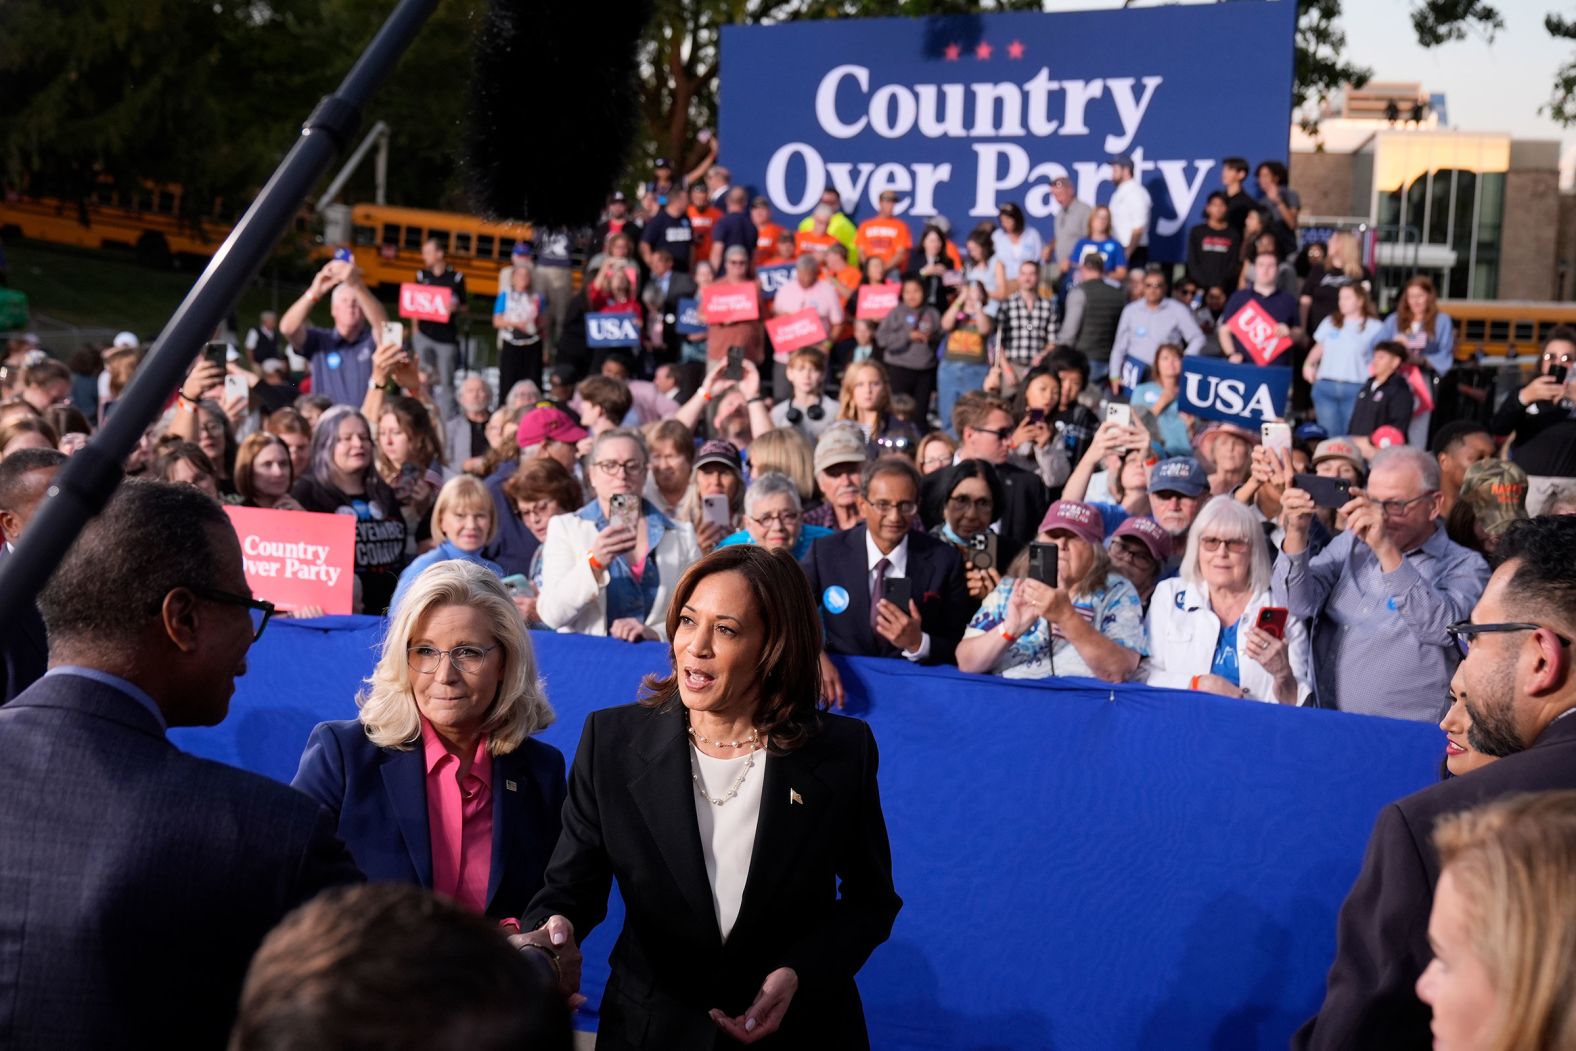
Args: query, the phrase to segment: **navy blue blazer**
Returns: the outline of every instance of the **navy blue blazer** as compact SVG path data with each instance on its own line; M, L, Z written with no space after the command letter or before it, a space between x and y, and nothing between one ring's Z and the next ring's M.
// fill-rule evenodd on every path
M835 654L900 657L900 650L876 634L870 623L869 574L866 545L867 527L863 523L849 530L816 539L801 564L813 590L826 630L826 650ZM925 663L955 663L955 649L977 604L969 599L960 556L953 546L928 535L911 531L908 536L908 576L914 601L919 609L923 630L931 636L931 649ZM835 586L846 592L846 606L840 610L827 600L828 589Z
M361 879L323 808L299 793L264 777L183 753L167 739L154 715L122 691L80 675L45 676L0 710L0 972L0 1044L8 1048L221 1048L226 1045L246 968L263 938L289 911L324 888Z
M402 750L372 744L358 720L321 722L311 733L292 785L327 807L337 820L339 833L369 880L413 883L431 889L433 878L423 750L419 745ZM556 748L529 738L515 752L493 758L493 839L486 914L498 918L520 916L543 883L545 868L559 836L566 783L564 758Z

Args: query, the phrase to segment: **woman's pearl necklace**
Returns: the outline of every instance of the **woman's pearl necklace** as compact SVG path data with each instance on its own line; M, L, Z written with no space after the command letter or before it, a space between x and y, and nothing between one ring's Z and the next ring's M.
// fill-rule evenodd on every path
M701 798L707 803L720 808L736 797L749 773L755 764L753 753L761 738L757 727L746 740L730 742L710 741L698 733L693 726L688 726L688 734L698 744L716 748L728 748L737 749L748 745L752 749L747 755L744 766L727 791L720 797L714 798L709 795L699 775L698 761L692 761L692 780Z

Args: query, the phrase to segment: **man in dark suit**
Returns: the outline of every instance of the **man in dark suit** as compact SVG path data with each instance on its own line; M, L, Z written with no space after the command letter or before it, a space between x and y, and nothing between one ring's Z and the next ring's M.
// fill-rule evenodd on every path
M1431 957L1426 931L1440 867L1431 837L1438 818L1513 793L1576 788L1576 666L1572 648L1576 632L1576 516L1539 517L1516 525L1502 540L1498 552L1501 562L1467 622L1451 631L1468 649L1451 682L1451 694L1463 701L1472 721L1468 743L1486 754L1505 757L1485 767L1414 794L1385 808L1379 815L1360 874L1339 915L1337 951L1321 1012L1292 1039L1296 1049L1427 1049L1430 1045L1430 1010L1415 995L1415 984Z
M4 566L66 458L64 454L52 449L27 449L12 453L0 465L0 567ZM44 625L35 605L18 610L14 620L0 634L0 644L5 676L0 703L9 702L44 674L47 663L47 644Z
M954 547L910 528L920 492L920 477L912 464L900 458L883 458L866 465L862 475L859 505L866 524L815 541L802 563L823 614L827 652L871 656L903 657L921 663L955 663L955 650L967 624L968 596L960 557ZM906 579L910 597L906 609L883 597L887 580Z
M50 640L50 671L0 712L0 1009L0 1042L17 1047L224 1047L245 971L262 938L286 913L324 888L361 878L322 807L286 785L179 752L165 737L166 726L214 725L222 720L256 631L240 546L221 506L190 486L130 480L84 531L38 599Z
M698 289L692 276L676 268L674 254L665 248L659 248L649 254L650 274L641 297L647 312L647 334L654 344L653 349L660 363L677 361L682 338L671 319L678 315L680 299L697 297Z
M954 410L954 423L960 438L957 460L978 459L993 464L1003 487L1003 506L998 509L1000 547L999 564L1006 565L1037 533L1041 522L1052 501L1052 494L1037 474L1009 462L1016 423L1009 404L993 395L961 400ZM920 506L926 527L933 528L941 522L947 494L943 490L947 472L937 471L925 476Z

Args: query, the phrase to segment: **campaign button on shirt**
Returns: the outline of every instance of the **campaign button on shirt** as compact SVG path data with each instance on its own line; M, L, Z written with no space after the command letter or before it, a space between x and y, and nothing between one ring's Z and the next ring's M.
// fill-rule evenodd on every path
M830 613L839 614L845 611L849 605L849 595L846 589L837 585L833 585L826 588L823 594L823 605Z
M342 356L337 352L330 352L325 358L325 362L330 369L337 369L341 366L342 360Z

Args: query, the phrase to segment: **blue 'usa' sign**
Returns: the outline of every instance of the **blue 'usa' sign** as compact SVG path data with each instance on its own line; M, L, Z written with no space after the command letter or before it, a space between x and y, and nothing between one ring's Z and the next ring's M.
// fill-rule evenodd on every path
M625 313L604 313L586 313L587 345L593 348L624 347L636 347L640 345L640 330L634 315Z
M1186 357L1184 364L1178 410L1205 418L1244 424L1253 424L1284 418L1291 380L1291 369L1283 367L1262 367L1250 364L1235 364L1216 358Z

